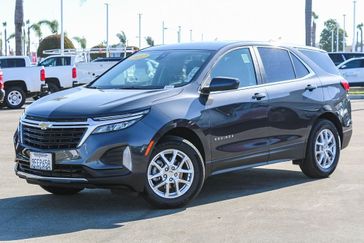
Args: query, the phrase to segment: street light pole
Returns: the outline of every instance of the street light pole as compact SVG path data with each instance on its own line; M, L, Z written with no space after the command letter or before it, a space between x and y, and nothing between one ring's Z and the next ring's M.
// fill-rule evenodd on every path
M4 38L5 42L4 40L5 47L4 45L5 49L5 55L6 57L8 53L7 52L7 28L6 30L7 23L5 22L3 23L4 31Z
M182 42L181 41L181 26L178 26L177 36L178 38L178 43Z
M343 45L342 51L345 52L346 44L345 36L346 34L346 14L343 14L343 43L342 41Z
M337 22L336 35L336 52L339 52L339 25Z
M190 42L194 41L193 40L192 35L192 29L190 29Z
M139 50L141 47L141 37L142 39L141 30L141 18L142 14L140 13L138 14L139 20L139 37L138 35L139 41Z
M356 50L356 0L354 0L353 3L353 39L352 48L352 52L355 52Z
M107 3L105 3L106 9L106 57L109 57L109 4Z
M164 20L162 23L162 43L164 46L165 42L165 30L167 30L167 28L165 26Z
M331 30L331 52L334 52L334 30Z
M61 55L65 54L64 53L64 36L63 21L63 0L61 0Z

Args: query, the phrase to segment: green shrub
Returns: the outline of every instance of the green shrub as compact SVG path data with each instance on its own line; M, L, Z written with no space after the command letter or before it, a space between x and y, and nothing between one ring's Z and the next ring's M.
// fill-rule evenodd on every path
M43 58L48 56L50 55L43 54L44 49L45 50L60 49L61 47L61 35L57 34L52 35L48 36L41 41L38 48L37 53L38 57L43 57ZM71 40L65 36L64 39L64 48L67 49L75 49L75 48Z

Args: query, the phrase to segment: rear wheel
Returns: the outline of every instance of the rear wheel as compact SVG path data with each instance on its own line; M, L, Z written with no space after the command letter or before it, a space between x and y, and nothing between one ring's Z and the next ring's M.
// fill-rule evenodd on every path
M157 145L151 157L152 158L149 162L145 179L145 195L147 200L153 205L159 208L174 208L183 206L196 196L201 189L204 181L205 170L202 159L197 149L189 142L181 138L171 137Z
M48 87L48 93L54 93L60 91L60 88L58 87L59 86L53 83L47 83Z
M56 195L71 195L76 194L83 190L85 188L70 188L64 187L46 186L40 186L46 191Z
M313 127L311 135L308 142L307 151L307 155L305 159L301 161L300 166L303 173L309 177L314 178L325 178L332 174L336 168L339 159L340 153L340 137L338 132L334 124L328 120L321 120Z
M5 99L4 101L7 107L11 109L17 109L21 108L24 104L26 100L26 95L24 91L21 87L13 86L8 88L5 91Z

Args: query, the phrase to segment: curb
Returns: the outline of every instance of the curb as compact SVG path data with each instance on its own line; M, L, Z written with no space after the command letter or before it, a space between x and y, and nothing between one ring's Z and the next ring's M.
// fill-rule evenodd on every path
M349 95L349 98L353 100L364 99L364 95Z

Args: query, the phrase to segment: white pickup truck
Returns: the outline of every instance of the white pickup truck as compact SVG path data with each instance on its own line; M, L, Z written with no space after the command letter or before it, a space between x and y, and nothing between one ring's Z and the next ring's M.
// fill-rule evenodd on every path
M39 63L38 66L44 66L46 71L46 82L48 85L50 93L63 89L73 87L73 83L76 81L80 84L85 84L90 82L110 68L115 65L119 61L115 60L100 62L85 62L85 60L82 56L76 55L53 55L46 58Z
M5 93L4 103L8 108L15 109L20 108L24 104L27 97L31 97L36 96L47 91L47 84L40 79L45 79L45 71L40 67L36 66L32 66L28 57L26 56L5 56L0 58L0 69L2 70Z
M90 82L117 63L119 61L92 62L86 63L81 56L71 55L54 55L46 58L39 63L38 66L32 66L28 56L10 56L0 57L0 67L3 71L4 84L5 88L5 98L4 103L8 108L15 109L20 108L25 102L26 98L31 97L38 97L45 94L59 91L59 90L73 87L74 83L81 84L85 84ZM41 81L41 71L44 66L45 72L43 69L44 82Z

